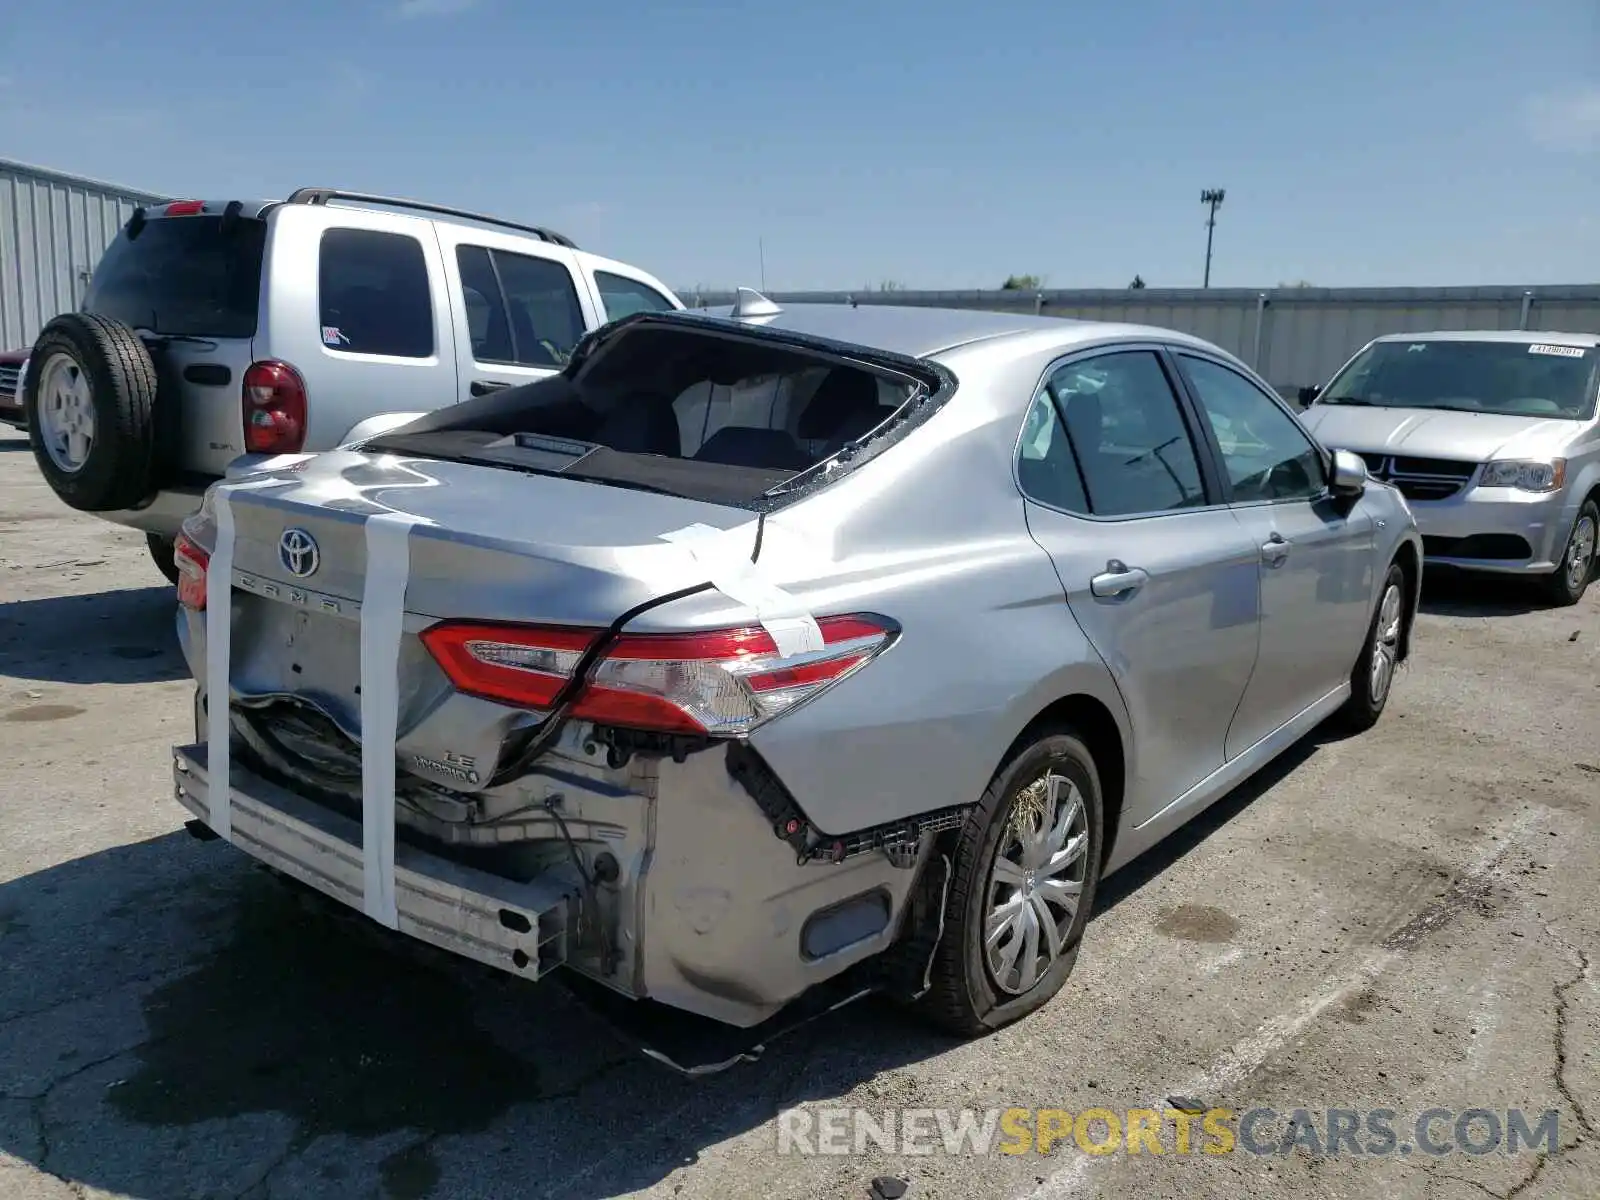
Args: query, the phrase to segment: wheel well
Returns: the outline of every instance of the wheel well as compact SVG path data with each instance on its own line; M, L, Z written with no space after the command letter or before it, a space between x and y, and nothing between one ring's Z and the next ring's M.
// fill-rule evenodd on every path
M1090 750L1101 782L1104 829L1105 833L1102 864L1109 859L1116 837L1125 794L1126 778L1125 750L1117 723L1104 704L1090 696L1079 694L1061 698L1048 706L1033 718L1017 740L1019 744L1028 740L1034 731L1045 727L1068 725L1080 734Z
M1394 562L1400 566L1406 580L1405 603L1405 616L1398 658L1402 662L1409 657L1412 628L1415 620L1418 601L1418 584L1421 567L1415 545L1406 541L1397 551Z

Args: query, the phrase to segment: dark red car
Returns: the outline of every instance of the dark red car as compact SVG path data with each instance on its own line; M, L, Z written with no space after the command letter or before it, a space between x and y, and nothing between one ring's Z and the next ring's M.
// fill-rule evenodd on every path
M25 428L20 377L22 368L29 354L29 349L0 351L0 424L8 424L20 429Z

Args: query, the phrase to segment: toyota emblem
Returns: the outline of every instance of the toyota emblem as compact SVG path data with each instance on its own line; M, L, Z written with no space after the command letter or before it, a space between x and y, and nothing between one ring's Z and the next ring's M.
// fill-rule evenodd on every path
M320 564L320 553L317 543L310 533L300 528L288 528L281 534L279 542L279 560L289 573L300 578L308 577L316 572Z

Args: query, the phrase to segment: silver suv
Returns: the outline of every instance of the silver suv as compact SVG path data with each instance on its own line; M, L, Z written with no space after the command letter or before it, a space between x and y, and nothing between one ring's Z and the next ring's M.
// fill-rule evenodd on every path
M443 406L557 373L585 332L630 313L684 308L663 283L635 267L585 252L554 231L416 201L326 189L302 189L281 201L179 201L136 211L99 262L80 310L51 320L34 344L20 389L35 459L56 494L70 506L145 532L157 564L173 580L172 540L211 482L283 455L326 450L387 430Z

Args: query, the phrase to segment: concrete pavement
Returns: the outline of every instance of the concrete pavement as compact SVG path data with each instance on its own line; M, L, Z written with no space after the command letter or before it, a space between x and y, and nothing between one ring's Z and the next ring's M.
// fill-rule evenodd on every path
M907 1177L910 1196L1010 1200L1024 1196L1347 1197L1591 1197L1600 1193L1600 920L1593 897L1600 859L1600 588L1575 609L1544 610L1514 588L1430 584L1413 657L1377 730L1349 741L1311 738L1163 848L1108 881L1073 980L1038 1016L981 1042L957 1044L872 1001L840 1011L775 1044L760 1061L698 1082L680 1079L632 1052L556 986L532 987L400 950L308 908L227 845L190 840L170 791L168 746L191 737L190 688L172 633L172 597L135 535L65 509L46 489L19 434L0 435L0 1197L395 1197L862 1197L874 1175ZM1556 1154L1335 1154L1171 1153L1088 1155L1070 1136L1050 1153L780 1155L775 1116L791 1106L858 1107L877 1117L910 1109L1166 1109L1172 1096L1235 1112L1270 1107L1253 1131L1258 1147L1293 1133L1293 1111L1394 1109L1402 1143L1425 1109L1558 1112Z

